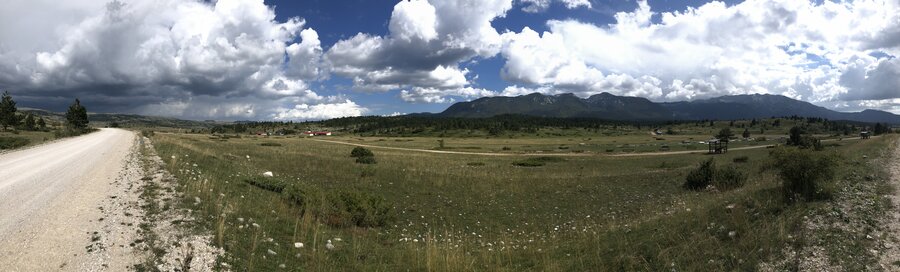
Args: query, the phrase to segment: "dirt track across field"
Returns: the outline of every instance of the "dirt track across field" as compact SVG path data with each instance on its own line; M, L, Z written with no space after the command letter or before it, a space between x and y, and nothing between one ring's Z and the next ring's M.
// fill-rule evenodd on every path
M134 241L139 220L135 205L137 189L132 181L141 179L139 169L134 169L134 147L137 138L133 132L117 129L104 129L93 133L27 149L10 152L0 155L0 271L123 271L140 260L130 244Z

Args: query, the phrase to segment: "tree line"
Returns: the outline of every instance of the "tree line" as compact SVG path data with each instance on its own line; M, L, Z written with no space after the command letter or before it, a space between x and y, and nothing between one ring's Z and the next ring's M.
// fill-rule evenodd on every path
M9 92L5 91L0 98L0 124L5 132L12 128L29 131L48 131L48 123L43 116L36 116L31 113L18 112L17 104ZM89 122L86 108L82 106L79 99L75 99L75 101L68 109L65 116L65 124L67 129L74 132L82 133L88 129Z

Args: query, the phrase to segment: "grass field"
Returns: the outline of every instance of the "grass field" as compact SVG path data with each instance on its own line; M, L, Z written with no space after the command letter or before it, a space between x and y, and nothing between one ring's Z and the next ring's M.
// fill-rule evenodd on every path
M292 269L389 271L404 270L455 271L682 270L756 270L760 264L780 260L785 248L803 247L803 217L828 207L828 201L786 205L782 199L780 181L773 171L763 169L770 151L766 148L731 152L722 156L690 155L615 157L592 155L549 160L539 167L521 167L524 157L426 153L373 148L378 164L358 164L349 156L352 146L319 142L302 138L249 137L224 139L205 135L167 134L159 133L153 138L156 150L179 180L186 195L181 208L191 210L200 220L192 226L214 234L216 243L229 253L221 260L235 270L271 271L283 266ZM271 179L313 187L326 192L360 192L381 197L392 206L390 223L380 227L337 227L287 201L281 194L246 183L246 179L264 179L263 172L274 172ZM444 146L463 150L509 152L528 150L559 150L559 146L580 147L596 144L590 151L603 154L608 145L647 142L650 136L595 139L563 137L544 139L495 139L447 138ZM682 188L686 173L700 162L714 157L718 165L733 166L749 175L747 185L730 191L690 191ZM829 149L843 156L837 187L864 178L850 173L873 171L871 162L888 143L888 137L864 141L850 140L835 142ZM367 144L428 149L438 147L437 138L337 138ZM834 243L852 243L851 251L861 261L866 261L866 245L853 235ZM747 156L747 163L733 163L734 158ZM325 249L330 239L334 249Z
M38 145L48 141L51 141L55 139L53 132L41 131L19 131L15 132L7 131L0 131L0 146L2 146L2 142L16 138L21 138L26 140L20 142L25 145L15 144L15 148L19 148L29 146ZM0 147L0 149L6 149L1 147Z

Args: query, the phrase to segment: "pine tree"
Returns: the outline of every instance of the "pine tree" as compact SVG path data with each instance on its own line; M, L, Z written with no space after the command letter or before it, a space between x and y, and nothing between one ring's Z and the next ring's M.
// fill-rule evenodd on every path
M742 137L745 138L745 139L750 137L750 133L749 129L745 128L745 129L742 134Z
M17 108L16 107L16 102L12 98L8 91L2 94L2 98L0 98L0 123L5 131L9 127L18 125L20 119L16 115Z
M26 130L33 131L36 129L36 125L35 120L32 114L27 114L27 115L24 120L24 125Z
M66 121L69 128L81 130L86 128L89 122L88 120L86 108L80 104L80 100L76 99L74 104L70 106L66 114Z
M715 137L720 140L723 141L728 142L730 139L734 137L734 135L731 131L730 128L724 128L720 130L720 131Z
M36 124L37 124L37 127L41 130L45 130L46 128L46 123L43 117L39 117Z

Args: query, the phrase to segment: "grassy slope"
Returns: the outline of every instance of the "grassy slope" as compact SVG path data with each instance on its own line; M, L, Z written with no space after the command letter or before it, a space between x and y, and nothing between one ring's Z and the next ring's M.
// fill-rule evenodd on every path
M25 146L32 146L41 144L45 142L54 140L55 137L52 131L45 132L43 131L20 131L17 133L6 131L0 131L0 138L13 138L18 137L28 139L29 143Z
M751 176L748 186L728 192L690 192L680 188L686 171L709 156L691 155L621 158L598 157L574 157L541 167L529 168L511 166L520 158L416 153L375 149L378 165L358 165L348 156L352 147L293 138L271 139L246 138L223 141L201 136L162 134L156 136L156 148L187 192L185 206L202 214L199 226L212 231L231 256L225 260L240 270L250 268L270 271L280 265L322 270L599 270L664 270L755 269L759 263L779 258L783 247L798 243L790 238L801 232L802 217L828 204L816 203L785 206L780 200L779 182L772 172L759 170L768 152L764 149L736 152L716 157L718 164L730 164L733 157L749 155L750 163L736 165ZM397 217L391 226L373 229L348 228L338 229L315 223L310 217L299 218L299 211L274 193L256 188L241 181L247 177L258 177L263 171L273 171L278 178L316 185L327 190L362 190L383 196L394 203ZM885 145L883 139L862 142L846 140L838 149L850 157ZM325 240L341 237L335 251L324 250ZM305 242L305 249L293 249L293 242ZM259 146L264 142L279 142L282 146ZM484 162L485 166L467 166L471 162ZM846 163L847 170L862 167Z

